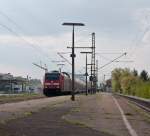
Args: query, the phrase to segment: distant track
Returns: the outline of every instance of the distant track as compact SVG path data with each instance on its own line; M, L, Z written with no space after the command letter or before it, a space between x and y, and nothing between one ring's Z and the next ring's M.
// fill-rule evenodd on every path
M125 95L119 94L114 94L122 97L123 97L129 100L133 103L137 105L139 107L150 113L150 100L145 99L137 97Z

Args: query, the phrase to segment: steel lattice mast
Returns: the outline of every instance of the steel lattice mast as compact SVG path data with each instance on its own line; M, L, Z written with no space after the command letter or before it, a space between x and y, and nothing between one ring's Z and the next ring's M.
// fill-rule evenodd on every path
M92 49L91 62L91 87L92 93L96 92L96 67L95 54L95 33L92 33Z

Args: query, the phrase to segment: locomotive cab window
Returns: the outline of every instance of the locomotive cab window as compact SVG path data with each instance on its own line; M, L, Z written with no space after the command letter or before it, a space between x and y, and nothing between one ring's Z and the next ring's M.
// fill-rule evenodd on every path
M59 80L60 74L46 74L45 76L45 80Z

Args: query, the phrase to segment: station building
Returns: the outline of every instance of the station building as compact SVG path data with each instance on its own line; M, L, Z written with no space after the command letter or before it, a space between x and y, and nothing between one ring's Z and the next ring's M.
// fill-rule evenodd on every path
M19 77L15 77L9 73L3 74L5 73L0 73L0 93L14 93L29 92L36 92L38 93L42 91L42 84L40 80L38 79L30 79L27 77L28 78Z

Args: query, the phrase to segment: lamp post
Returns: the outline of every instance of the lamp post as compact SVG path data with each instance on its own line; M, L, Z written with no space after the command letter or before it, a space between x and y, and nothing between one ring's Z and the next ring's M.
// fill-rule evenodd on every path
M87 68L87 54L91 54L93 52L81 52L79 53L86 54L86 70L85 74L86 78L86 95L88 95L87 82L87 75L88 77Z
M61 25L69 26L73 26L72 35L72 55L71 53L72 61L72 93L71 100L74 101L75 99L75 91L74 82L75 68L75 64L74 60L75 56L74 47L74 27L77 26L84 26L84 24L82 23L64 23Z

